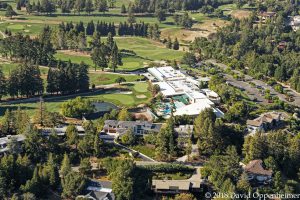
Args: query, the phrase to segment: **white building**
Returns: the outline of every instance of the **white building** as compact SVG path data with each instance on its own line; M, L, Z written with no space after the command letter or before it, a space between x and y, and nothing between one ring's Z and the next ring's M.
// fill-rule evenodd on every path
M175 102L175 111L174 115L191 115L196 116L202 111L207 108L212 108L218 117L222 117L224 114L220 110L215 108L215 103L220 103L220 98L217 93L216 93L208 89L199 90L199 86L200 82L192 77L185 74L178 70L176 70L171 67L160 67L158 68L154 67L148 69L149 74L151 74L154 78L151 80L155 79L159 81L152 84L156 84L160 87L160 91L164 97L169 98L175 98L182 95L185 103L179 101Z
M290 26L294 29L292 30L297 31L300 27L300 15L295 16L291 17Z
M22 142L26 139L24 135L20 134L18 135L8 135L5 137L0 138L0 153L4 153L8 151L9 151L9 149L8 145L12 140L13 139L17 140L16 141L21 143Z

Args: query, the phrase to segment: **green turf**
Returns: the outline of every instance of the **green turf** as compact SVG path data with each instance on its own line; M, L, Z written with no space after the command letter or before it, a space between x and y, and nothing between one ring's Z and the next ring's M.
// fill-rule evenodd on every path
M118 70L126 70L130 71L145 67L144 66L144 63L156 60L181 60L182 56L185 53L181 51L177 51L165 48L162 44L151 40L146 38L138 37L115 37L115 42L116 40L119 50L124 49L133 51L138 55L136 56L123 57L123 66L118 66ZM75 63L79 63L82 61L94 68L94 64L89 56L79 56L71 55L61 52L57 52L55 56L57 58L65 61L70 60ZM105 41L105 38L102 38L102 41Z
M126 79L126 82L131 82L139 80L143 78L142 76L136 75L127 75L109 74L90 73L89 75L90 79L90 84L101 85L113 84L118 77L122 77ZM145 90L144 92L146 92Z
M131 91L133 92L129 94L122 93L117 91L110 91L111 93L106 92L105 94L101 93L100 94L78 95L89 99L93 101L97 101L101 100L102 101L110 102L119 106L125 106L130 107L138 105L143 103L147 103L149 100L151 96L150 92L147 91L143 93L138 92L133 89L136 86L133 84L125 84L125 87L129 89L129 93ZM32 103L22 103L7 105L0 105L0 116L4 116L3 115L6 109L16 110L19 107L24 110L32 117L36 111L38 105L37 101ZM45 99L45 103L46 107L47 110L53 112L60 112L62 103L70 99L72 99L76 97L74 96L70 97L62 97L58 99L54 100L49 100ZM146 88L147 87L147 83L142 83L144 84L139 84L138 88L139 87L142 88L142 87ZM139 98L135 97L138 95L145 95L146 98ZM104 91L99 91L102 92Z
M17 69L15 68L19 65L16 63L1 63L0 61L0 68L6 77L7 76L8 76L12 70ZM48 71L48 68L46 67L40 67L41 74L42 76L46 76Z
M147 88L148 86L149 85L145 86L145 83L137 83L134 85L134 89L137 93L138 92L142 93L147 92Z

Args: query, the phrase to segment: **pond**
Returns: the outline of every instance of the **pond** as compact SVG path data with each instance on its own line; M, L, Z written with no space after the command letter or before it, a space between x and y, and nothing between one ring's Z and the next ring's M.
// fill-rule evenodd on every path
M119 108L115 105L111 103L107 102L96 102L92 104L95 106L95 112L107 112L112 110L113 109L117 109Z

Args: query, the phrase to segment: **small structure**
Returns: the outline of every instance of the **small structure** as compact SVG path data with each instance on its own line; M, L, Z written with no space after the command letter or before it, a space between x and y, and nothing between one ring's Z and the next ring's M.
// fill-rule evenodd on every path
M260 12L258 15L258 17L263 21L261 22L266 22L268 20L272 20L276 15L276 13L274 12Z
M69 126L64 125L63 126L51 128L45 128L41 129L41 132L43 136L48 136L52 133L55 133L60 136L64 136L66 134L67 128ZM85 134L85 130L84 130L83 126L77 125L74 127L77 129L78 135L82 136L83 135Z
M191 125L188 125L188 124L186 125L180 125L174 128L175 132L177 133L178 137L186 138L190 138L192 136L193 128L195 126Z
M260 183L269 183L272 179L272 170L268 170L264 169L263 165L263 161L261 160L251 160L247 165L243 167L245 172L248 176L248 180L250 181L254 181Z
M286 119L287 115L284 113L280 112L276 112L272 111L274 112L270 112L262 114L261 116L253 120L247 120L247 129L250 134L254 134L257 132L262 131L266 131L266 130L275 128L281 125L282 121Z
M133 134L138 135L143 135L152 132L159 132L162 126L162 124L160 123L154 123L146 121L126 121L110 120L106 120L103 128L102 133L116 137L126 133L126 131L131 130Z
M201 91L204 93L209 100L216 104L219 104L221 101L221 99L219 95L215 92L209 89L202 89Z
M77 199L81 199L81 198L93 200L114 200L115 198L115 197L112 191L112 183L109 181L105 181L89 180L89 181L86 188L83 193L83 195L80 195L75 198Z
M8 135L5 137L0 138L0 154L3 154L10 150L9 149L8 145L14 138L17 142L21 143L27 138L24 135L20 134L18 135Z
M152 185L151 189L156 193L163 194L176 194L190 192L200 192L201 188L201 182L200 180L196 181L186 180L152 180Z
M290 25L294 31L297 31L300 27L300 15L295 16L291 17Z

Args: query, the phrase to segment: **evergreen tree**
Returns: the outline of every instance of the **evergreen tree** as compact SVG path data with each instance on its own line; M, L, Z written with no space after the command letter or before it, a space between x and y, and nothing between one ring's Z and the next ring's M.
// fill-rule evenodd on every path
M179 50L179 43L177 37L176 37L174 42L173 45L173 49L175 50Z
M123 14L127 12L126 9L125 5L123 4L122 3L121 10L122 15Z
M0 102L2 98L2 96L3 96L7 94L6 85L6 80L1 68L0 69Z
M120 56L118 49L116 42L115 41L112 48L111 57L111 67L113 70L115 72L118 65L122 64L121 58L121 54Z
M6 12L5 11L5 16L8 17L13 18L11 17L17 15L17 14L13 9L11 5L7 5Z
M86 13L90 14L92 14L90 13L94 11L94 7L93 2L92 0L86 0L85 3L85 12L88 12Z
M65 152L64 157L61 165L60 172L61 176L64 177L69 173L72 171L70 161L68 156Z
M170 37L168 37L166 45L167 48L171 49L172 47L172 41Z

